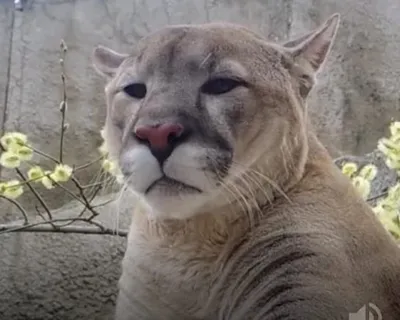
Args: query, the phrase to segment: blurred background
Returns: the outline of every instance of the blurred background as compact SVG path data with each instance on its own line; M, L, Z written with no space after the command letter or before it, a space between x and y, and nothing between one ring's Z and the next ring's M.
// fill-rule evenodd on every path
M51 155L58 152L60 120L59 106L62 96L59 44L63 38L68 47L65 66L68 100L67 122L70 126L65 136L66 162L80 164L97 158L101 140L100 133L105 117L105 104L103 94L104 80L96 74L91 64L91 53L94 45L101 44L122 52L129 52L141 37L168 24L197 23L212 21L228 21L245 25L274 41L283 41L300 35L316 27L332 14L339 11L342 21L330 57L318 79L318 83L309 100L310 115L320 137L334 157L346 154L361 155L373 151L379 138L387 133L387 127L392 119L400 120L400 0L394 0L137 0L30 0L24 1L0 0L0 123L2 132L16 130L28 134L35 146ZM87 304L91 292L79 293L80 288L85 287L84 280L74 287L78 298L72 298L61 289L52 297L52 289L44 288L39 280L37 290L27 294L23 286L29 286L30 279L15 292L15 273L12 283L9 277L13 270L9 263L6 274L0 264L0 319L109 319L110 315L102 309L106 301L112 306L114 295L103 300L93 299ZM59 208L70 200L62 191L43 196L52 208ZM0 202L0 220L8 221L15 217L15 208L7 203ZM29 300L34 298L42 313L37 318L23 308L31 310ZM81 178L88 183L97 172L98 167L82 173ZM20 314L5 306L10 296L20 309ZM93 241L73 239L74 244L82 240L89 253L93 251ZM32 235L31 241L51 241L61 247L66 247L52 238L37 238ZM33 211L35 199L27 197L22 203ZM68 274L60 276L55 266L60 281L72 281ZM111 269L112 274L119 265L118 256ZM79 313L86 308L96 310L91 313ZM40 290L44 301L52 301L50 306L41 301ZM79 258L80 250L78 245L77 254L70 259ZM98 254L103 255L103 248L97 246ZM9 174L3 170L0 174L4 178ZM96 281L96 275L92 274L90 281ZM46 277L46 271L41 271L41 277ZM96 292L105 286L95 287ZM116 281L113 274L110 281ZM10 235L9 241L15 241Z

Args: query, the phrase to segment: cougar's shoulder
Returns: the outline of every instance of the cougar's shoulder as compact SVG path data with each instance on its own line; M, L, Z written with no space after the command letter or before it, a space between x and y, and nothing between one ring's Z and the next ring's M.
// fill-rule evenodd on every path
M127 185L138 203L133 215L123 267L117 304L116 319L201 319L206 320L272 319L344 319L368 302L376 303L385 319L399 319L400 253L393 240L380 224L369 207L358 195L347 178L341 174L314 133L307 117L307 99L328 56L339 25L339 15L335 14L318 28L306 35L282 44L271 43L259 35L241 26L222 23L170 26L153 33L142 39L130 54L121 54L104 47L96 47L93 58L96 69L108 79L105 91L108 111L105 126L105 139L111 157L118 163Z

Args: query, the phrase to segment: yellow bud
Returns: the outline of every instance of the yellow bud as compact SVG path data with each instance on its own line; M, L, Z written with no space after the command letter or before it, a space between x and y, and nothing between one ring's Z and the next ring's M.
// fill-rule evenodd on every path
M386 230L390 232L395 238L400 238L400 227L391 216L389 216L382 214L379 218L380 222L382 223Z
M392 201L385 199L387 200L380 204L381 208L384 210L385 214L390 214L393 216L395 216L397 214L398 206L397 201Z
M24 146L22 146L17 152L18 155L20 159L24 161L28 161L32 158L33 154L33 152L31 148Z
M3 194L6 188L6 183L5 182L1 182L0 185L0 194Z
M106 156L107 156L108 152L107 147L105 142L103 142L103 143L98 149L101 154L101 155Z
M367 164L369 165L365 165L360 171L359 176L369 181L372 181L376 176L378 171L376 166L371 164Z
M51 171L45 171L45 177L44 175L41 179L41 183L45 186L44 187L48 189L52 189L54 188L54 184L53 181L46 175L50 175L51 173Z
M391 152L385 156L393 162L398 162L396 163L400 162L400 151L399 153L395 152Z
M7 145L9 146L5 149L8 151L15 154L18 154L19 151L23 146L19 144L14 141L12 141Z
M104 159L102 163L102 167L104 170L105 171L111 173L114 171L115 167L115 163L112 161L108 159Z
M49 178L54 182L60 182L60 179L59 181L57 174L56 176L55 172L51 172L53 173L49 174Z
M400 122L397 121L390 124L390 132L392 136L396 136L396 135L400 134Z
M50 176L51 178L52 179L57 182L65 182L69 180L72 174L73 170L70 166L64 164L60 164L56 166L54 170L51 174Z
M367 199L368 195L369 197L371 187L369 181L361 177L356 177L352 179L353 184L359 193L363 198L363 199Z
M23 194L23 188L20 184L20 181L16 180L11 180L5 183L4 190L2 194L6 197L11 199L15 199L19 197L19 196Z
M19 167L21 163L20 159L18 155L13 153L9 151L5 152L3 152L0 157L0 163L3 167L8 168L15 168Z
M0 138L0 142L2 146L6 149L8 149L9 145L13 144L14 143L20 146L22 146L26 145L27 141L27 137L26 135L19 132L7 132L9 133L6 133Z
M37 180L43 177L44 175L44 173L41 167L37 166L33 166L35 167L30 168L28 172L28 178L31 180Z
M393 159L393 157L389 156L388 155L385 161L386 166L391 169L398 170L396 169L400 169L400 160Z
M396 144L400 144L400 132L395 133L397 134L391 136L390 139L392 142Z
M347 162L342 166L342 170L341 168L343 174L349 177L353 176L356 171L357 173L358 168L357 164L351 162Z
M395 200L400 200L400 182L397 182L395 185L391 186L388 190L388 195L386 199L384 200L397 199Z
M381 138L378 142L377 148L384 154L387 155L391 153L396 153L396 154L400 152L400 146L396 143L386 138Z

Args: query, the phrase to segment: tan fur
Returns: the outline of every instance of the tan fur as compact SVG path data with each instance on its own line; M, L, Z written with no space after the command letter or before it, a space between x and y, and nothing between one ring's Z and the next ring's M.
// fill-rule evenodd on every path
M97 69L109 79L106 89L108 109L106 124L106 141L111 154L119 163L128 185L137 197L138 205L133 215L123 267L115 320L151 319L182 320L197 319L206 320L348 319L348 315L370 302L379 307L385 320L400 320L400 253L394 242L350 183L335 166L327 152L313 132L308 120L306 99L328 54L336 34L339 18L337 13L310 34L284 44L269 43L260 36L240 26L220 23L165 28L141 40L132 54L122 55L100 46L94 51L94 63ZM131 136L138 124L155 124L161 121L181 121L178 115L186 112L186 117L197 120L198 128L189 139L176 147L162 168L167 175L186 184L198 187L203 192L195 193L172 185L168 188L158 187L148 195L144 190L159 177L161 171L155 159L141 142ZM198 89L215 74L244 79L248 86L239 86L221 95L209 95ZM144 99L129 98L121 89L134 82L147 84L147 93ZM213 136L220 136L229 147L213 145ZM221 158L228 171L224 177L224 167L215 170Z

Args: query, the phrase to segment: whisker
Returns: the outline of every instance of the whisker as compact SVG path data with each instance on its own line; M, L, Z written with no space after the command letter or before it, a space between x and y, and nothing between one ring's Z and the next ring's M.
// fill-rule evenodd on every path
M247 180L246 182L246 174L245 174L238 176L240 183L241 181L244 185L245 190L251 195L250 200L251 200L253 204L248 211L248 216L251 226L255 226L256 222L253 215L256 214L258 219L260 216L260 209L259 204L258 204L256 195L251 185ZM238 187L240 187L239 184Z
M247 177L252 180L254 184L256 184L259 189L263 194L268 202L268 203L272 205L273 204L272 201L271 196L267 191L265 187L263 185L260 180L259 180L255 177L254 177L250 175L255 173L252 171L249 172L246 172ZM261 178L259 177L258 177L259 179Z
M126 183L124 183L117 195L115 203L116 203L116 213L114 218L113 225L114 233L117 234L120 227L120 223L121 205L121 201L125 193L128 188L128 184Z
M233 197L233 201L238 202L238 203L241 207L243 211L243 212L247 212L249 206L246 200L246 199L240 191L238 188L232 189L232 187L236 187L228 182L225 182L224 180L219 174L217 167L213 161L212 161L211 165L212 164L214 168L214 171L217 176L221 186L226 191Z
M248 170L248 171L252 172L257 175L270 185L275 190L289 202L291 203L292 202L288 195L277 185L274 181L264 174L253 168L246 168L241 164L239 162L235 162L234 161L235 165L241 166Z

